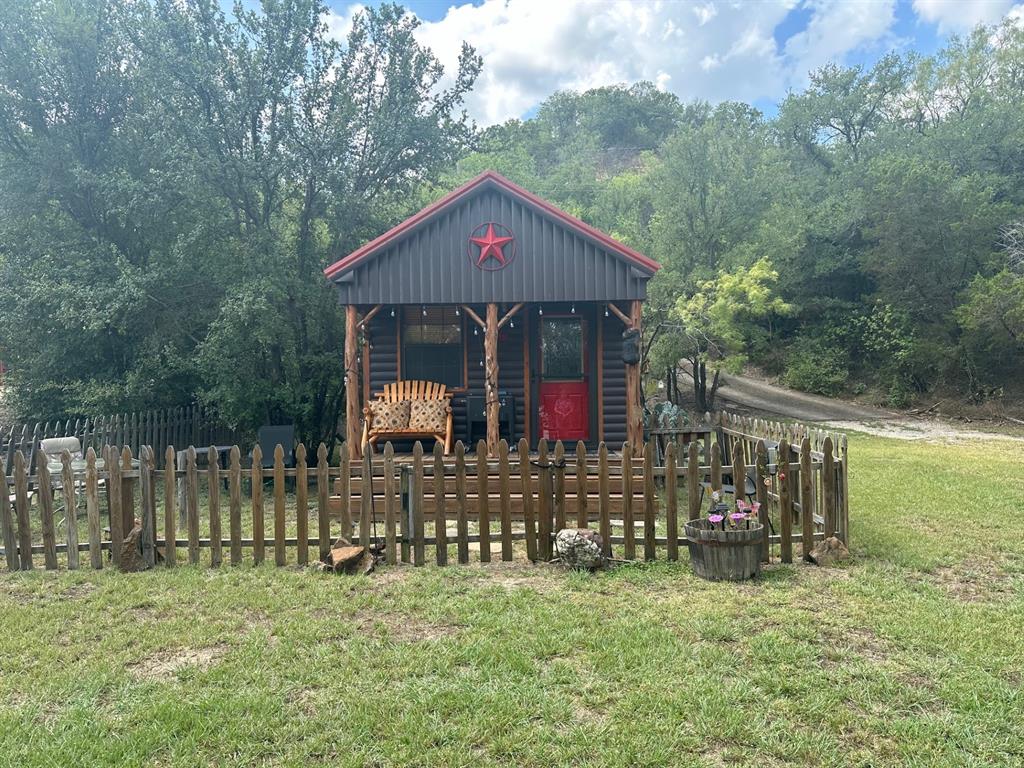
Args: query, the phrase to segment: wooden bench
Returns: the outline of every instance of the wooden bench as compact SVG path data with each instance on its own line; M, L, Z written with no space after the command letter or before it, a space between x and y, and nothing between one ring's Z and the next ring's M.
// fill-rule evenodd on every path
M379 402L424 401L447 401L444 432L426 432L410 428L389 430L374 428L372 411L368 404L363 410L364 418L362 443L374 446L380 440L413 440L431 437L442 443L446 455L451 452L453 437L453 418L451 404L452 392L447 390L446 385L434 382L406 380L386 385L384 391L374 395Z

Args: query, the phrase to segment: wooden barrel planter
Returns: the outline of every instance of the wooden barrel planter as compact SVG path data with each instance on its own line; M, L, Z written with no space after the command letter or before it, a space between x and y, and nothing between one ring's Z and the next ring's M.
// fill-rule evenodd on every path
M760 574L761 568L762 524L753 522L749 527L723 530L719 527L714 527L705 519L697 519L684 524L692 566L696 574L704 579L738 581L754 578Z

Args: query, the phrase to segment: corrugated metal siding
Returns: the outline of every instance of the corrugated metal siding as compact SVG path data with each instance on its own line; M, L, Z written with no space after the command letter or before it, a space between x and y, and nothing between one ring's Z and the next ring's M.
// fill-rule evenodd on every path
M642 299L646 297L646 276L638 277L633 264L536 209L496 189L486 187L454 207L441 212L379 254L357 266L338 283L340 301L345 304L428 304L537 301L594 301ZM515 236L516 254L513 262L501 270L488 271L477 268L469 256L469 235L476 227L489 221L506 225Z
M604 438L609 447L618 449L626 439L626 399L625 366L622 360L622 335L624 328L623 323L618 318L611 316L603 319L603 394L604 418Z

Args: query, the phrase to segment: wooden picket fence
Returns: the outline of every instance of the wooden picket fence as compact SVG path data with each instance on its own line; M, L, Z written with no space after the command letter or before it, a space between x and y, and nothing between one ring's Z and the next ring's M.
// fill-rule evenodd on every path
M31 569L41 553L45 568L80 568L80 553L87 552L91 568L103 568L105 551L118 566L124 538L139 521L141 557L147 565L263 563L269 547L278 567L325 557L337 536L381 549L387 562L435 563L512 560L517 546L529 560L551 560L556 532L566 526L598 528L608 557L676 560L687 543L679 521L706 515L708 488L729 490L733 478L741 478L739 494L760 501L765 533L762 558L792 562L796 543L806 553L818 539L834 534L849 543L846 437L790 426L723 415L706 458L696 442L680 457L670 444L663 466L655 466L653 444L646 444L636 459L627 443L616 453L603 444L590 454L582 443L568 456L563 444L541 441L533 452L523 440L515 452L502 440L497 457L488 457L482 440L473 456L458 442L453 457L442 456L440 445L428 456L418 442L411 455L397 456L389 443L381 454L331 463L323 444L312 458L301 443L294 452L294 467L286 466L284 447L277 446L272 467L263 468L259 445L243 465L243 451L232 447L226 466L220 466L218 451L211 447L201 469L195 448L188 449L184 468L175 468L175 448L168 445L161 470L154 451L143 444L137 460L129 447L88 452L82 468L65 454L59 474L42 463L31 476L25 455L18 450L5 477L11 503L2 505L0 520L4 556L9 570ZM84 500L85 526L78 523ZM37 488L34 506L28 488Z
M8 467L12 466L15 452L20 451L26 456L30 470L35 471L36 454L41 440L56 437L78 437L84 451L91 447L99 454L107 446L128 446L137 456L143 445L151 447L154 451L161 469L167 445L224 445L240 442L245 435L225 424L212 409L193 404L189 406L83 418L27 422L0 426L0 457Z

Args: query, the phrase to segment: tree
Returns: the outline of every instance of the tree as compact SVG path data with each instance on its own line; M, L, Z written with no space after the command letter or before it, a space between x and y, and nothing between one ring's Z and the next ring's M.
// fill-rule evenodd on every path
M791 313L794 308L776 295L774 288L779 275L765 258L746 268L741 268L731 273L721 272L717 278L701 282L694 293L677 301L673 313L681 325L682 336L686 339L685 354L693 381L697 409L702 412L713 409L722 369L738 370L746 360L749 351L767 343L771 337L771 323L774 319ZM712 384L708 386L707 367L710 362L713 366Z

